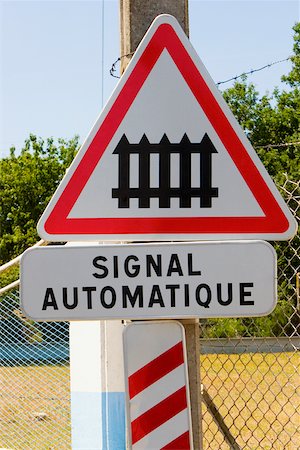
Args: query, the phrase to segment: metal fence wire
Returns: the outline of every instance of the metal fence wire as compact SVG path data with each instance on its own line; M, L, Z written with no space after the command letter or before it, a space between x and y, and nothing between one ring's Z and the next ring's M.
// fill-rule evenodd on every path
M278 261L278 304L272 314L266 317L239 319L223 319L200 321L202 340L202 349L200 361L203 395L202 413L204 449L250 449L295 450L300 448L300 319L299 286L299 235L288 242L272 243L276 249ZM287 180L281 188L281 192L295 216L299 221L300 201L300 182L297 183Z
M0 300L0 448L19 450L56 449L71 449L70 420L70 401L68 323L36 323L23 317L19 307L19 292L15 290L10 292Z
M202 385L202 413L203 449L223 450L232 449L296 450L300 448L300 349L299 236L288 242L274 243L278 259L278 305L270 316L258 318L200 320L201 340L200 366ZM19 290L12 290L0 298L0 447L16 450L63 450L71 447L68 323L36 323L23 317L19 307ZM300 182L296 183L287 179L281 189L282 194L295 216L299 218L300 202Z

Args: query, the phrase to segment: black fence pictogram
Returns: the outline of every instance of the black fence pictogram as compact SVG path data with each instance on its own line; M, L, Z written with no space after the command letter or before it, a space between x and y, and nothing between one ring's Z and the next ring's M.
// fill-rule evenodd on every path
M212 198L218 197L218 187L212 187L212 154L217 152L208 135L206 133L200 143L191 143L186 133L179 143L171 143L165 133L158 144L151 144L145 134L138 144L131 144L124 133L113 153L118 155L118 178L119 188L112 188L112 197L118 199L118 208L130 208L130 199L138 198L138 208L150 208L150 198L159 198L159 208L170 208L171 198L179 198L179 208L190 208L192 198L200 198L200 208L212 208ZM159 154L159 187L150 187L150 154ZM130 187L130 156L134 154L138 154L139 162L139 187ZM171 187L171 154L179 154L179 187ZM191 183L192 177L191 154L200 154L199 181L199 187L192 187Z

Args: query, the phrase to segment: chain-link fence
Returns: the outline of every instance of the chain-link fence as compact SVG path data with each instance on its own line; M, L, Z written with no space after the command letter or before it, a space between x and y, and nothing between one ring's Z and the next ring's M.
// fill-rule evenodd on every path
M204 449L224 450L233 449L295 450L300 448L300 316L299 289L299 235L289 242L273 243L277 253L278 263L278 304L272 314L266 317L241 319L222 319L201 321L202 344L201 369L203 388L203 427ZM299 218L300 202L300 182L296 183L287 180L281 190L284 197L295 216Z
M32 450L45 449L62 450L71 448L70 423L70 401L68 323L36 323L23 317L19 307L19 291L11 291L0 300L0 447L16 450Z
M201 320L201 347L200 364L202 381L203 443L205 450L248 449L296 450L300 448L300 338L299 334L300 328L299 273L299 236L288 242L274 243L278 258L278 305L270 316L258 318ZM71 448L70 423L70 403L68 341L68 323L35 323L23 317L19 308L19 292L11 291L0 299L0 447L16 450L62 450ZM297 217L300 206L300 182L296 183L287 180L281 189L286 201Z

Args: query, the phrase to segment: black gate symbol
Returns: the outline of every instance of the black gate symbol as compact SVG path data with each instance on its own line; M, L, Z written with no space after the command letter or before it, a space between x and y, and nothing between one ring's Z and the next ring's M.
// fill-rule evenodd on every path
M200 208L212 208L212 198L218 197L218 187L212 187L212 154L217 152L208 135L206 133L200 143L191 143L187 135L185 133L180 143L171 143L165 133L158 144L151 144L145 134L138 144L131 144L124 133L113 153L118 155L119 159L118 164L118 176L119 188L112 188L112 197L118 199L118 208L130 208L130 198L138 198L138 208L150 208L150 198L159 198L159 208L170 208L170 202L171 198L179 198L179 208L191 208L191 198L200 198ZM150 187L150 154L159 154L159 187ZM139 158L139 186L136 188L130 187L130 155L138 154ZM199 183L199 187L191 187L191 154L200 154ZM179 154L179 187L171 187L171 154Z

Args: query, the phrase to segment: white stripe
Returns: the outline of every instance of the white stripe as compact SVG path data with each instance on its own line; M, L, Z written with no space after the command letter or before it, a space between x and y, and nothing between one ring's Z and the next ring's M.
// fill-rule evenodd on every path
M132 446L132 450L158 450L160 449L184 433L189 430L189 418L188 411L189 410L185 409L177 415L172 418L166 422L158 428L154 430L142 439L137 442Z
M183 332L180 323L174 322L169 322L165 321L160 323L148 321L150 322L146 322L134 323L134 326L127 326L124 338L126 356L127 360L128 376L134 373L154 359L174 346L179 342L183 340ZM152 338L156 336L155 340ZM147 329L149 326L149 332Z
M183 364L171 372L141 392L130 401L130 415L131 421L135 420L139 416L175 392L179 389L186 385L184 365Z
M101 392L101 371L102 367L101 360L101 322L95 321L83 322L70 322L70 373L71 391L78 392Z
M107 392L125 392L124 360L123 357L123 346L122 337L124 328L124 324L118 320L109 320L105 321L101 321L102 336L104 344L103 355L105 362L105 390Z

